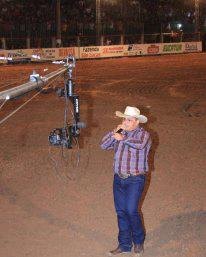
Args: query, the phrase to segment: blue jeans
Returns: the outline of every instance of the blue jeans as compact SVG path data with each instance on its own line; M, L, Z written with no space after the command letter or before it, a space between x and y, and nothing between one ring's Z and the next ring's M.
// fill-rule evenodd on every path
M145 182L145 175L133 176L129 177L125 179L120 178L116 173L114 176L113 188L114 202L117 215L119 232L118 237L119 246L122 250L127 252L131 251L132 244L141 244L144 242L145 236L144 230L140 214L138 209L141 196L144 188Z

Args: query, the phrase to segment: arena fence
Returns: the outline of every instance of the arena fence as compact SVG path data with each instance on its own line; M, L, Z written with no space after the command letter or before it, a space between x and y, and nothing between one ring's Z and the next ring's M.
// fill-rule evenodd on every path
M125 44L119 45L97 46L74 47L48 48L22 49L10 50L0 50L0 62L3 63L13 62L42 61L48 61L61 60L69 55L73 55L77 59L105 58L112 57L137 56L155 55L172 54L185 53L198 52L202 52L202 42L197 41L195 42L164 43L140 44Z

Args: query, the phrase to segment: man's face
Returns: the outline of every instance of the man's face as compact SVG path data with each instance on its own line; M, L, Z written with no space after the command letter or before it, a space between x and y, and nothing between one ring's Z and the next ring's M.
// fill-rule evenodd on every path
M139 125L139 120L133 117L129 117L131 118L124 118L122 123L124 128L124 130L129 131L135 130Z

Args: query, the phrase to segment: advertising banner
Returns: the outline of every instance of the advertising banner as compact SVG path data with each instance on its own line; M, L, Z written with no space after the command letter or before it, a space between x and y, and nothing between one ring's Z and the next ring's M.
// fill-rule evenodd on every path
M198 52L202 52L202 42L182 42L178 43L137 44L121 45L97 46L76 47L54 48L48 48L28 49L6 50L0 50L0 63L5 63L9 62L8 58L14 62L25 61L36 61L34 62L61 60L65 58L69 55L73 55L77 59L82 59L105 58L112 57L135 56L149 55L170 54L183 53Z
M40 58L33 58L32 61L41 61L52 60L56 60L57 56L57 53L56 48L40 48L36 49L32 49L31 56L36 56Z
M16 50L7 50L7 57L9 57L15 59L20 58L24 58L28 57L28 58L31 56L28 56L28 50L26 49L18 49Z
M57 54L56 58L59 58L60 60L70 55L74 56L75 58L79 58L78 57L75 51L75 47L67 47L65 48L57 48Z
M162 44L162 52L163 54L167 53L165 54L176 53L183 53L183 43L172 43L170 44Z
M108 46L102 46L101 49L100 47L101 55L103 58L106 57L117 57L124 56L124 45L112 45Z
M80 47L79 52L79 57L80 59L93 58L100 58L102 57L101 54L100 46L90 46L86 47Z
M75 47L67 47L65 48L48 48L32 49L32 51L31 55L33 56L37 56L40 58L33 58L32 61L45 61L50 60L52 61L57 60L61 60L65 58L70 55L75 56L76 59L79 56L76 56L75 51Z
M7 56L6 50L0 49L0 64L4 64L7 63L7 58L6 60Z
M131 44L129 45L125 45L124 48L124 56L138 56L145 55L146 53L146 46L143 44Z
M29 49L19 49L15 50L7 50L6 53L6 57L8 58L8 62L13 62L11 63L20 62L27 62L31 61L31 57L29 53Z
M149 55L156 55L161 53L161 44L150 44L152 45L147 45L147 50L146 54Z
M95 58L100 58L115 57L119 57L124 56L124 50L125 46L123 45L113 45L109 46L100 46L84 47L80 47L79 56L80 59Z
M200 42L187 42L183 43L184 45L184 52L201 52L202 50L202 43Z

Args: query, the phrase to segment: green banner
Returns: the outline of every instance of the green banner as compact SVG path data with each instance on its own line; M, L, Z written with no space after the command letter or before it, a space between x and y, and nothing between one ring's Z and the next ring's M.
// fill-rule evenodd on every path
M182 52L182 44L168 44L170 45L166 44L168 45L164 45L163 50L163 52Z

